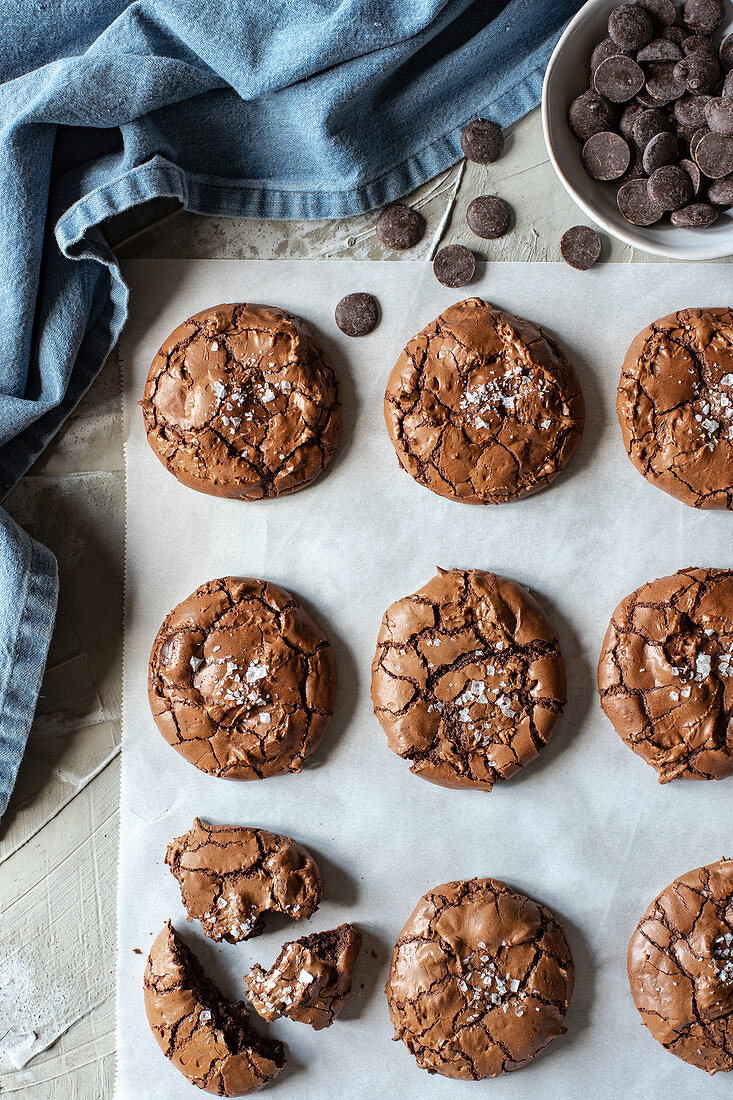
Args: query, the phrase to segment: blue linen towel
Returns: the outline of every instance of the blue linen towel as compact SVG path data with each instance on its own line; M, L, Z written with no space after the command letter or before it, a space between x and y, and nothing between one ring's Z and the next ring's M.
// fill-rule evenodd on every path
M575 0L237 0L65 0L51 5L5 0L0 17L0 411L0 494L3 498L42 450L92 381L117 340L126 317L127 290L100 227L107 217L157 197L176 197L186 208L211 215L286 219L346 217L395 200L460 159L460 128L478 114L507 126L538 103L546 62L565 22L581 4ZM0 510L0 816L7 806L33 717L55 614L57 589L56 560Z

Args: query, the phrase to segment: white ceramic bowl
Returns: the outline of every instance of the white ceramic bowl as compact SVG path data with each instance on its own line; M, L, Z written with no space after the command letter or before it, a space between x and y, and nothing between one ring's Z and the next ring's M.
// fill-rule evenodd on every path
M606 36L608 15L622 0L588 0L566 28L551 57L545 74L542 99L542 120L545 142L550 159L562 184L581 209L600 226L613 236L637 248L669 258L691 260L715 259L733 254L733 210L720 211L716 223L704 229L682 229L674 227L668 219L648 227L634 226L622 217L616 203L616 188L611 184L594 180L586 174L580 159L581 144L570 131L566 115L571 101L588 88L590 56L595 45ZM733 29L733 18L717 34L726 34Z

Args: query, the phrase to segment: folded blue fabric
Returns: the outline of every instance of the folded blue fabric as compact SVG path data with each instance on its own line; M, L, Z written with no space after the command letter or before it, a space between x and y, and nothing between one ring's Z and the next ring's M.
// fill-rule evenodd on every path
M460 159L460 128L479 113L507 126L539 102L544 67L564 23L581 5L575 0L238 0L236 4L212 0L70 0L40 5L8 0L0 13L0 266L0 491L4 496L35 459L85 391L116 341L126 318L127 291L99 226L107 217L156 197L173 196L191 210L216 215L286 219L346 217L396 199ZM0 816L7 806L32 719L55 612L57 582L54 558L0 512Z

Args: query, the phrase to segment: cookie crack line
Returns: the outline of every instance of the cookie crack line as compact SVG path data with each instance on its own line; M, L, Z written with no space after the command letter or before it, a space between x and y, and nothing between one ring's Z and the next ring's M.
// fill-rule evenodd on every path
M291 595L269 582L247 578L220 578L202 585L167 616L155 639L150 659L149 698L152 714L163 737L189 761L207 773L227 778L252 779L299 770L320 744L332 717L336 693L336 672L333 652L324 633Z
M372 698L375 714L384 729L390 749L411 763L411 771L428 780L449 787L471 786L487 791L538 755L557 726L566 705L565 667L554 628L532 596L513 582L482 570L444 570L417 592L394 603L384 614L372 666Z
M598 684L601 706L626 744L657 771L662 784L677 778L721 779L733 774L733 575L729 570L689 568L648 583L626 597L615 610L606 633L598 667Z
M476 1080L497 1076L526 1064L565 1029L562 1022L572 994L573 962L562 928L548 910L494 879L476 879L437 886L422 897L396 941L386 987L389 1011L397 1039L402 1039L421 1067L448 1077Z
M617 411L627 452L634 465L650 483L696 508L733 508L733 489L729 473L733 455L733 314L729 308L685 309L650 324L631 343L622 368L617 397Z
M148 440L157 457L181 483L205 493L247 500L275 497L302 488L319 476L336 451L341 429L340 383L335 370L304 324L298 319L274 307L242 304L213 307L190 318L165 341L152 364L141 403Z
M733 861L723 858L718 863L699 868L679 877L655 898L640 921L628 947L628 972L632 995L645 1025L660 1043L678 1057L711 1073L733 1069L733 922L731 916L733 897Z
M384 400L385 420L400 463L417 481L438 494L471 503L502 503L541 489L557 475L575 451L584 426L584 408L581 387L570 362L560 347L530 322L504 313L475 297L450 308L409 342L389 377Z

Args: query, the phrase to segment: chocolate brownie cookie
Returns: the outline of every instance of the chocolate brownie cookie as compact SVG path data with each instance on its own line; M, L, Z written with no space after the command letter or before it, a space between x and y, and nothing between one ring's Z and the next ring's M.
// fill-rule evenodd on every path
M170 843L164 860L179 883L188 918L199 921L205 935L214 941L226 940L233 943L259 935L263 931L265 912L278 912L296 920L309 919L318 907L323 889L319 868L308 852L294 840L260 829L222 825L208 825L196 817L190 830Z
M420 484L443 496L477 504L503 503L539 490L552 481L573 454L579 442L584 422L584 403L576 372L560 348L538 326L502 311L475 297L452 306L408 342L392 372L386 388L384 409L388 430L401 464Z
M614 612L605 637L598 668L598 683L602 707L625 743L658 772L660 784L676 778L721 779L733 773L733 571L689 568L647 583L622 600Z
M351 993L353 969L361 947L361 934L349 924L343 924L332 930L312 934L295 941L284 944L272 968L268 972L256 964L245 978L251 1002L258 1014L268 1021L273 1021L282 1016L308 1024L315 1030L330 1027Z
M733 860L723 860L684 874L659 894L646 911L631 939L628 950L628 974L632 995L643 1022L657 1041L679 1058L711 1073L733 1070Z
M531 1060L554 1038L566 1032L563 1022L573 990L574 967L562 926L548 909L494 879L474 879L440 885L423 896L399 935L393 954L385 992L396 1039L401 1038L421 1068L453 1079L479 1080L510 1072Z
M412 773L447 788L471 787L490 791L497 780L506 779L538 754L560 721L566 702L565 668L554 627L531 595L514 582L482 570L438 570L437 576L412 595L396 601L384 614L372 667L372 701L391 750L409 762Z
M285 1064L284 1046L281 1042L263 1038L252 1028L245 1003L228 1001L207 977L197 959L178 937L168 920L152 946L144 974L144 1003L149 1024L162 1051L175 1067L195 1086L213 1095L230 1097L243 1096L261 1089L278 1074Z
M331 720L336 696L336 674L333 652L323 631L289 593L273 584L257 579L225 577L203 584L167 616L154 641L149 666L149 700L155 722L163 736L189 763L214 776L237 779L255 779L301 770L304 762L317 748Z
M635 337L626 355L618 390L617 409L627 453L638 470L653 484L682 501L699 508L733 508L733 315L728 308L680 310L650 324Z
M335 452L341 429L340 386L335 370L302 321L275 307L232 303L204 310L180 325L163 344L152 363L141 403L149 445L163 464L184 485L208 494L247 500L275 497L305 487L321 473Z

